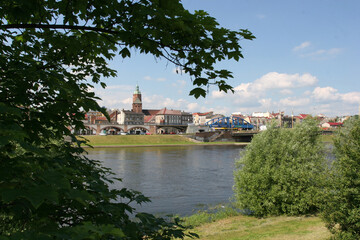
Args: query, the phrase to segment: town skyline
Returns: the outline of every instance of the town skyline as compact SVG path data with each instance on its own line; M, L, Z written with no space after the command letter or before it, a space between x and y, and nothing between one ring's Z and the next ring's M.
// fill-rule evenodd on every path
M222 2L201 0L197 1L184 0L183 5L192 12L196 9L203 9L216 18L221 25L235 30L241 28L249 29L257 38L253 41L241 41L244 57L239 62L229 61L220 62L217 66L232 71L234 76L228 83L234 87L235 94L219 92L215 87L210 87L206 98L195 99L187 95L193 86L190 77L183 73L176 74L176 67L163 60L131 51L131 58L122 59L118 57L108 64L118 72L118 77L104 80L108 86L106 90L96 85L94 91L103 100L98 103L103 107L131 109L132 99L131 93L138 82L143 93L143 105L155 108L167 107L192 112L201 112L212 111L226 115L236 112L242 113L284 111L289 114L309 113L330 116L354 115L359 113L360 90L360 65L359 54L360 30L355 26L360 20L360 2L354 0L343 2L333 1L303 1L299 2L277 1L270 3L265 0L242 2L227 0Z
M187 112L191 114L206 114L211 112L214 114L218 114L226 116L240 115L247 116L254 116L279 114L283 114L285 116L295 116L293 117L304 115L310 115L316 117L316 116L330 118L343 117L347 116L360 115L360 106L358 107L359 112L354 114L329 116L321 113L311 113L303 112L296 114L292 111L290 113L280 109L276 111L272 110L263 111L243 112L233 111L228 114L224 114L220 112L214 112L213 110L203 111L202 112L198 111L193 111L195 112L185 110L180 108L174 108L166 106L155 107L149 106L145 106L146 109L156 110L157 111L166 109L170 110L174 110L182 112ZM142 94L140 88L137 83L133 90L135 90L133 94L129 91L129 95L131 95L131 104L124 104L129 107L115 107L111 108L107 106L102 106L111 111L115 110L133 112L131 111L138 112L134 108L134 103L136 100L135 96L138 94L140 95L141 106L143 103L142 98ZM138 110L141 112L143 110ZM142 109L142 105L141 108Z

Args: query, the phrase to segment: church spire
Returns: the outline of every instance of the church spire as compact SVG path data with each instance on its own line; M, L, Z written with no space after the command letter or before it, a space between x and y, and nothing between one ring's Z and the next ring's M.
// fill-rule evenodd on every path
M134 94L141 94L140 89L139 91L139 86L137 83L136 88L134 92Z
M142 107L141 92L140 92L138 84L137 83L136 88L133 94L133 98L132 111L138 113L142 113Z

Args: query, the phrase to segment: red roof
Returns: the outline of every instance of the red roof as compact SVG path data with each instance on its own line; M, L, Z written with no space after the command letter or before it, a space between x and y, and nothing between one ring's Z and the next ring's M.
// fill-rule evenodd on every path
M160 110L157 114L158 115L181 115L181 111L179 110L171 110L164 108Z
M144 116L149 116L156 115L159 111L160 110L155 110L143 109L142 112L146 115Z
M147 123L154 119L155 115L151 115L147 116L144 116L144 122Z
M204 116L205 116L212 113L213 112L206 112L204 113L193 113L193 115Z
M327 123L331 126L340 126L344 124L340 122L339 122L329 122Z
M299 118L302 119L306 118L308 115L309 114L299 114Z

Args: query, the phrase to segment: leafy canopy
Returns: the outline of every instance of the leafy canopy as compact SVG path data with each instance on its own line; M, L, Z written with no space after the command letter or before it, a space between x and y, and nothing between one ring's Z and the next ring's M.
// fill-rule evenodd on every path
M0 10L1 22L1 29L6 33L3 37L4 40L8 38L11 30L18 33L14 40L23 42L19 44L29 45L30 38L45 39L37 43L42 47L46 46L49 50L44 62L39 64L47 68L51 66L54 59L62 59L60 64L71 65L76 72L84 73L84 65L89 67L89 63L95 64L98 71L89 72L93 78L93 82L98 82L100 75L113 76L115 72L105 67L104 58L111 59L118 53L124 58L131 56L131 49L137 49L142 53L147 53L164 58L179 67L193 78L193 84L197 87L190 91L190 95L205 97L206 93L204 87L213 84L217 85L220 91L232 91L232 87L226 83L227 79L232 77L231 72L224 69L215 69L214 64L219 61L227 59L233 59L237 61L243 57L239 40L244 39L255 39L250 31L243 29L232 31L218 26L217 21L202 10L191 13L183 8L180 0L169 1L165 0L109 0L105 2L98 0L91 1L19 0L10 0L3 3ZM77 56L77 64L73 64L70 56ZM63 59L63 55L68 55L68 59ZM57 58L60 54L61 58Z
M189 93L197 97L206 95L204 88L209 84L215 84L224 92L233 89L225 82L232 74L226 70L216 70L213 65L220 60L242 58L239 39L254 39L253 35L247 30L232 31L219 27L217 22L204 11L198 11L192 14L185 10L179 0L85 0L7 0L0 3L0 239L167 239L186 236L179 222L170 223L145 213L136 213L130 202L141 203L149 200L139 193L128 189L110 189L108 185L117 180L112 177L110 170L101 166L99 162L85 158L80 143L68 128L82 129L85 112L92 110L106 112L96 103L97 97L89 89L98 83L105 87L102 78L116 76L116 72L108 67L107 62L119 54L123 57L130 57L132 49L166 59L180 68L191 76L196 87ZM76 144L65 141L63 137L70 137ZM128 215L135 215L137 220L133 221Z
M353 117L344 123L344 128L339 131L334 139L335 153L336 159L333 164L331 175L331 183L327 190L327 200L323 207L322 215L329 229L334 233L336 239L360 239L360 121L358 117Z
M249 210L256 216L309 214L317 212L321 201L322 190L325 184L326 168L322 145L319 138L319 130L316 120L308 119L301 124L296 125L294 129L290 129L278 128L273 125L267 130L260 133L255 136L243 155L237 163L235 174L235 196L241 209Z

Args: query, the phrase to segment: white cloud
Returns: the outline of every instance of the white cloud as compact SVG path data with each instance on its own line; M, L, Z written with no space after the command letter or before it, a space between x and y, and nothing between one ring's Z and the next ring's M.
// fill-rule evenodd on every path
M279 106L284 107L294 107L305 106L309 104L310 103L310 99L306 98L292 98L288 97L290 98L281 99L279 102Z
M280 93L283 95L289 95L293 94L293 91L292 91L288 89L283 89L279 91L281 92Z
M111 86L106 86L106 88L104 89L109 90L120 90L124 92L126 91L130 91L135 89L135 87L130 85L109 85Z
M161 78L163 77L159 78L154 79L154 78L150 76L146 76L145 75L144 80L150 81L154 81L154 80L159 82L163 82L166 81L166 78Z
M312 44L308 41L304 42L297 46L293 48L293 51L298 51L306 48L310 46Z
M128 105L131 105L133 103L133 99L129 97L130 98L128 98L121 100L121 103Z
M224 98L228 96L225 92L221 91L217 91L215 90L211 92L211 97L217 99Z
M330 49L320 49L313 52L301 54L300 56L303 57L310 57L314 59L319 59L321 60L330 58L335 56L339 54L343 51L341 48L332 48Z
M311 97L319 103L324 103L322 104L313 104L314 109L318 112L324 113L325 114L329 114L333 116L338 115L357 114L359 103L360 105L360 92L339 93L337 89L327 86L329 87L318 87L313 90Z
M346 93L341 95L341 98L344 102L352 104L356 104L359 105L360 103L360 92L349 92L351 93Z
M223 92L216 91L212 91L210 97L215 100L228 100L235 108L241 107L243 112L244 109L253 109L253 111L259 111L259 109L266 110L278 110L279 104L285 106L294 106L298 104L295 99L290 98L286 98L280 102L276 102L279 100L275 97L279 95L279 93L283 96L290 96L294 94L293 89L303 87L310 87L314 85L318 82L317 78L308 73L302 74L297 73L295 74L287 74L285 73L269 72L253 82L243 83L235 87L234 86L235 94L227 94Z
M189 103L188 105L187 103L187 107L186 110L190 112L196 112L197 109L199 109L199 104L197 103Z
M177 81L172 83L171 85L176 88L180 88L178 87L183 88L185 85L186 87L187 81L183 80L182 80L177 80Z
M264 109L270 110L268 109L273 108L273 104L274 104L272 99L270 98L266 98L268 99L260 99L258 102L262 105L260 106Z
M313 93L309 90L306 90L304 93L305 96L309 96Z
M326 87L320 88L322 87L317 87L313 90L312 95L312 97L317 100L322 101L334 101L339 99L340 98L340 94L339 94L337 89L330 87Z
M296 88L301 87L312 86L318 82L317 78L308 73L303 74L301 75L297 73L295 74L289 74L283 73L271 72L264 75L253 83L256 90L260 90L263 91L267 89Z

